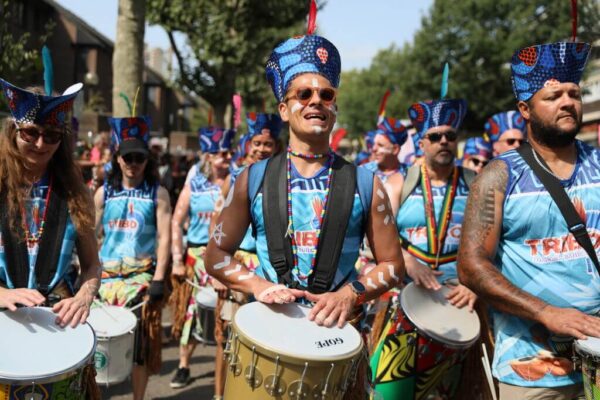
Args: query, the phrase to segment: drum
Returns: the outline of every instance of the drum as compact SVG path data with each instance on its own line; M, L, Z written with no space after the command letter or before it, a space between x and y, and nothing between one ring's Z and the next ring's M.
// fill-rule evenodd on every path
M576 357L580 360L583 380L584 390L586 400L595 400L600 399L600 338L593 337L589 337L585 340L575 340L573 347Z
M381 338L371 359L371 367L376 391L380 393L384 399L424 399L435 391L440 395L450 395L455 391L460 373L460 363L466 354L466 350L476 342L480 333L480 322L476 313L470 313L466 307L459 309L450 304L446 298L451 289L445 285L438 291L427 290L410 282L400 293L400 305L395 314L387 323Z
M36 400L55 399L78 400L86 398L82 382L83 368L90 363L95 349L96 339L93 331L88 324L79 325L75 328L68 327L62 328L55 323L56 315L50 308L38 307L24 307L12 312L8 310L0 312L0 387L0 400Z
M126 380L131 373L133 365L134 342L137 319L134 313L124 308L116 306L98 306L91 309L88 321L93 328L98 338L98 343L94 357L95 367L97 372L96 382L108 385L120 383Z
M343 328L334 327L330 328L321 327L306 318L311 308L299 304L269 305L257 302L253 302L240 307L234 317L233 324L225 349L228 365L225 388L224 398L255 400L273 397L280 399L321 399L326 400L341 399L349 385L354 382L363 344L359 334L349 323Z
M198 315L198 319L200 322L202 330L202 336L196 338L200 341L206 344L216 344L214 335L215 327L215 312L218 296L213 287L209 286L205 286L200 289L199 288L195 298L197 306Z

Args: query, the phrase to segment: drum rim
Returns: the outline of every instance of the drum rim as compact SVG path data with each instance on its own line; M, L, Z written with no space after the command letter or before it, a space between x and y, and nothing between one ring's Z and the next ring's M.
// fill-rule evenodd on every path
M300 359L295 355L283 352L284 353L279 352L273 348L265 345L253 342L253 340L241 330L237 323L237 316L242 307L253 303L248 303L241 306L234 316L232 326L234 335L237 335L237 339L251 350L254 345L256 353L275 359L278 357L281 361L285 361L297 365L303 365L307 362L317 365L321 363L326 364L339 361L351 360L361 353L364 346L364 343L361 335L352 325L351 328L355 330L359 337L361 345L357 347L357 349L347 352L342 355L314 358L315 357ZM299 303L298 306L304 307L308 307Z
M400 308L401 310L414 326L416 331L424 335L428 338L455 350L467 349L474 345L479 340L481 333L481 322L476 313L479 326L479 330L476 336L472 339L468 341L458 341L449 339L441 336L427 329L420 326L414 321L414 317L407 313L402 305L405 301L406 296L408 295L406 289L412 286L419 287L412 281L401 290L400 297ZM438 290L444 290L445 286Z
M589 351L580 344L580 340L577 339L573 341L573 348L577 355L578 355L583 358L588 359L600 360L600 352L597 353L593 353Z
M98 340L102 339L103 340L109 340L112 338L118 338L127 335L131 334L137 330L139 322L139 320L137 316L127 308L119 306L109 305L105 305L106 307L119 309L124 311L128 311L134 316L135 322L133 325L133 327L122 333L114 335L104 335L96 332L93 326L89 321L91 314L92 310L100 309L102 307L95 307L90 309L90 312L86 321L91 327L94 333Z
M90 324L86 321L85 323L79 325L87 325L93 336L93 346L89 353L79 362L74 365L59 371L49 374L39 375L34 377L30 376L21 378L14 376L5 376L0 374L0 384L19 385L35 384L38 385L52 383L56 383L61 381L80 372L87 364L91 364L90 362L94 356L97 344L97 337L94 330ZM50 310L52 309L48 307L35 307Z

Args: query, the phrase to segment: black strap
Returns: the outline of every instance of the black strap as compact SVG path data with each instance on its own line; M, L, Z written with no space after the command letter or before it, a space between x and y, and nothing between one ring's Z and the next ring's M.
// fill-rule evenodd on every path
M573 235L578 243L586 252L600 274L600 264L596 253L585 224L578 213L559 180L553 175L544 169L544 167L549 169L545 162L542 158L538 157L539 163L534 156L534 149L527 143L525 143L516 150L530 167L549 193L561 212L565 220L569 230Z
M2 235L2 239L6 261L7 273L14 288L28 288L29 264L27 249L24 239L25 234L21 222L21 216L17 215L13 216L13 225L16 232L14 232L10 229L9 220L11 218L9 214L7 196L3 195L0 205L1 209L0 216L0 222Z
M314 270L308 282L308 290L314 293L323 293L329 290L335 276L355 198L356 186L356 167L335 155L333 166L331 185L327 208L321 230L321 237L317 251ZM293 260L290 238L286 236L287 230L287 175L286 154L282 153L270 160L266 170L263 185L263 210L270 262L276 270L279 282L292 287L297 287L298 283L293 281L291 271Z

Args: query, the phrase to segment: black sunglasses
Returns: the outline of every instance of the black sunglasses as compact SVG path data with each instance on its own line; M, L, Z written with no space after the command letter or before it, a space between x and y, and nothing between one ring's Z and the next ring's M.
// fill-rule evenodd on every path
M435 133L430 133L424 136L432 143L436 143L441 141L442 137L445 137L448 142L453 142L457 140L458 135L456 132L452 131L447 131L449 132Z
M126 164L133 164L131 163L141 164L147 160L147 156L141 153L129 153L127 154L122 156L123 159Z
M331 103L335 100L336 96L336 91L332 88L325 88L305 87L301 87L295 90L295 94L287 98L290 99L296 98L302 105L306 105L310 100L313 96L314 92L317 92L321 100L327 105Z
M44 144L53 145L59 143L62 139L64 134L63 130L54 129L38 128L33 126L23 127L17 127L17 131L19 135L22 140L28 143L36 143L41 135Z
M477 167L481 164L483 168L484 167L490 162L487 160L484 161L476 158L471 158L470 160L476 168Z
M510 146L514 145L517 141L520 146L524 141L524 139L513 138L509 138L509 139L502 140L504 141Z

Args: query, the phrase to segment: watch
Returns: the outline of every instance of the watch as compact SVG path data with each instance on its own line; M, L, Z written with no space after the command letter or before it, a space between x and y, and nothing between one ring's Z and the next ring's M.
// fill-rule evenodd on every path
M357 296L357 300L356 298L355 306L361 305L365 302L366 290L365 286L364 286L360 281L356 280L351 282L350 283L349 285L351 289Z

